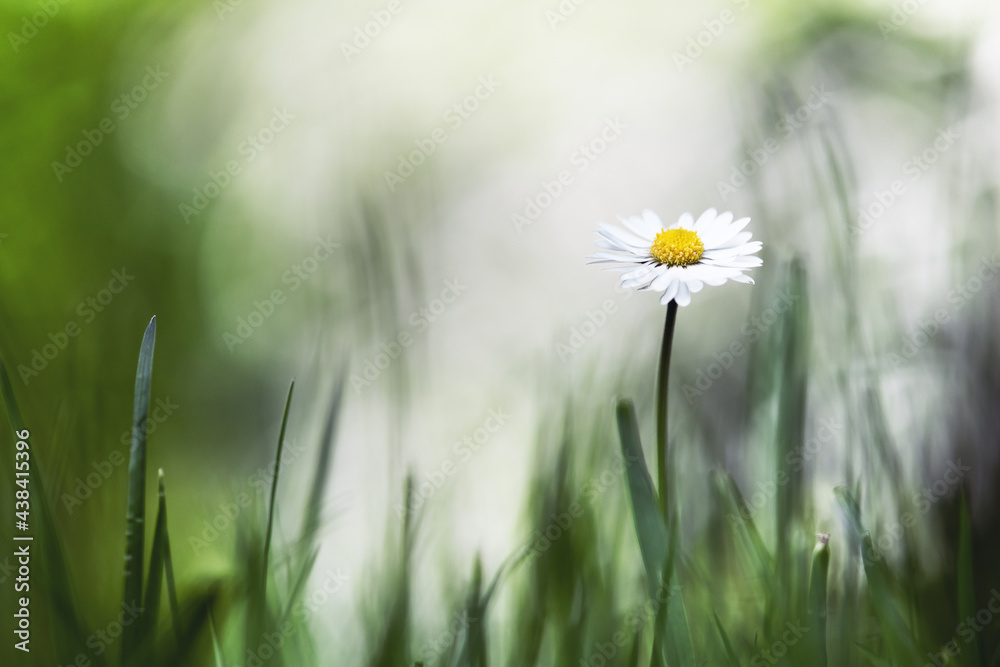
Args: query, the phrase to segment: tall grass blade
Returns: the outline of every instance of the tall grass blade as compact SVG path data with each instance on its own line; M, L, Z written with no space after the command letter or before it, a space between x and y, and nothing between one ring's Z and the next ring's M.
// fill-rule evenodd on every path
M628 399L618 400L616 414L622 451L626 464L628 488L638 540L647 575L647 586L650 597L654 598L661 587L668 590L673 574L673 566L676 549L676 531L668 535L652 480L645 463L634 406ZM695 665L693 645L682 595L671 595L661 609L664 615L662 626L658 625L654 639L663 638L662 648L673 658L672 665L682 666Z
M313 553L321 518L321 510L331 469L330 465L332 457L336 432L342 403L345 374L342 369L338 376L320 445L320 451L306 507L298 546L299 552L304 558L309 558Z
M827 624L828 608L827 591L829 572L830 553L827 536L821 536L813 552L808 597L808 627L812 628L808 636L812 642L812 662L819 667L826 667L828 661L827 638Z
M288 391L279 434L276 452L274 474L272 481L267 521L264 540L263 555L263 574L265 587L261 589L266 591L266 576L273 533L277 491L280 469L281 457L283 449L288 419L295 383L294 378L290 384Z
M713 611L713 619L724 649L730 667L741 667L740 661L724 627L723 626L716 612Z
M263 543L259 553L253 544L249 547L251 554L248 574L249 580L247 622L247 650L255 650L265 633L270 615L267 602L267 594L271 545L273 539L277 494L283 449L295 383L293 378L289 386L284 407L275 455L274 472L271 485Z
M156 319L154 315L147 326L141 344L135 382L131 446L128 473L128 494L125 538L126 542L124 573L124 606L142 607L145 512L146 455L146 428L150 401L151 379L156 329ZM134 623L122 628L122 652L126 662L134 654L141 636L141 623Z
M625 460L630 501L641 554L646 571L648 592L652 598L661 585L662 569L668 557L668 538L667 529L659 509L656 491L644 458L634 406L630 400L622 399L617 402L616 414L622 454Z
M963 494L960 507L960 517L959 540L957 563L958 589L958 606L959 618L968 619L976 617L977 609L975 594L973 551L971 526L966 501ZM977 667L982 664L980 655L979 638L977 634L960 652L961 664L970 667Z
M144 634L146 639L152 638L155 632L158 620L164 574L164 554L166 535L166 511L163 470L161 468L158 472L158 506L145 593L145 609L143 614Z

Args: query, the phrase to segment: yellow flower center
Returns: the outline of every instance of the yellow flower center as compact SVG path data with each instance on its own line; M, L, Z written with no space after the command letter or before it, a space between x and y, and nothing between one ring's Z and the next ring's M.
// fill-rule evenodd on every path
M650 249L651 256L661 264L665 264L669 266L686 266L696 263L701 257L704 251L704 244L695 231L688 230L681 228L677 228L659 232L656 237Z

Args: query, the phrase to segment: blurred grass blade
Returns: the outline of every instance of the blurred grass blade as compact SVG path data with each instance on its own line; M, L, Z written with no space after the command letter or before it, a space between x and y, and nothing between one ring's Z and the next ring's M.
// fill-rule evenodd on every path
M875 550L870 533L863 532L859 503L845 487L838 487L835 491L839 503L848 521L848 525L860 543L862 564L868 583L868 596L880 627L885 645L893 662L900 664L922 664L919 649L900 609L898 598L893 589L891 574L881 554Z
M150 321L142 339L135 382L131 446L128 473L128 495L125 539L126 545L124 579L124 604L126 609L132 607L142 608L145 510L146 429L150 399L152 365L155 344L156 320L155 315ZM139 641L142 623L134 623L122 628L122 651L126 662L133 655Z
M896 664L921 664L921 656L913 637L911 630L907 626L892 587L888 568L882 558L875 558L870 534L866 533L863 538L864 567L869 586L869 597L883 634L884 641Z
M746 566L754 576L760 576L766 586L766 590L762 592L766 600L772 600L778 597L778 584L774 572L774 561L767 549L754 520L747 509L747 505L735 482L727 472L717 471L714 476L716 490L726 510L728 520L735 533L739 536L740 551Z
M828 661L827 656L827 623L828 609L827 592L830 552L828 542L828 536L822 534L813 552L808 597L808 611L809 619L808 626L814 630L808 635L813 644L813 663L819 667L826 667Z
M299 597L303 591L314 566L320 549L316 548L306 559L300 568L297 576L292 585L288 600L283 614L278 625L283 625L288 621L293 610L296 606Z
M25 423L21 414L5 364L0 359L0 390L2 394L7 415L14 431L19 431L26 430Z
M272 478L263 545L259 553L259 560L251 554L250 558L247 625L247 649L254 650L268 627L269 612L267 604L267 583L269 575L270 552L273 536L278 484L281 466L281 460L295 383L293 378L289 386L280 427L274 462L274 473Z
M268 567L270 549L272 540L277 491L281 461L288 419L295 383L294 378L290 384L288 391L279 434L275 460L275 465L271 488L270 498L263 550L263 565L265 581Z
M857 646L859 650L871 663L875 667L895 667L893 663L886 660L877 655L876 653L864 645L858 644Z
M974 567L971 527L966 500L963 494L961 500L958 557L957 567L958 581L958 610L960 618L967 619L976 617L977 611L975 596ZM979 642L979 637L975 635L970 643L961 650L961 662L968 667L977 667L982 664L980 655Z
M219 640L217 628L213 611L209 608L209 623L211 635L215 667L226 667L224 657Z
M713 616L714 622L724 648L727 657L731 667L741 667L739 659L727 634L716 612L713 610Z
M776 552L777 572L785 591L792 590L792 562L795 557L789 540L803 513L804 498L802 493L804 466L789 466L788 462L804 446L808 388L807 370L810 342L808 322L809 318L805 271L800 260L795 260L790 264L784 290L789 293L792 303L783 316L780 329L781 347L780 365L781 369L775 461L776 466L774 479L783 481L778 487L778 496L775 503L777 538Z
M663 567L661 591L665 592L668 600L659 607L663 618L657 621L656 631L665 638L664 646L667 665L681 665L693 667L696 663L686 610L679 586L675 589L671 583L674 579L675 567L678 545L676 518L671 524L670 530L668 555ZM657 593L656 600L661 599Z
M338 375L325 427L320 443L320 451L302 525L298 548L301 557L306 559L312 556L321 518L321 510L331 469L332 454L343 397L344 381L346 373L343 368Z
M641 628L636 631L634 636L628 662L628 667L638 667L642 644L642 635Z

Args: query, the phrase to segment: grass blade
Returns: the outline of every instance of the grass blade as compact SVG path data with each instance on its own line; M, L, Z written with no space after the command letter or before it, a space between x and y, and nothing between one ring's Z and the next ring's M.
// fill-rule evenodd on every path
M289 386L280 427L275 457L274 470L271 486L267 518L263 546L259 553L259 558L252 556L250 560L248 601L247 630L247 649L254 649L266 630L269 616L267 604L267 583L269 571L269 560L274 528L274 521L281 461L295 382L293 378Z
M328 481L335 437L343 398L344 380L346 374L342 371L338 376L320 446L320 451L303 521L298 548L302 558L307 559L312 556L321 518L321 511Z
M164 574L164 545L166 534L166 510L163 477L163 472L161 468L158 472L158 508L151 553L144 600L146 606L143 613L144 635L147 640L154 636L158 618Z
M651 477L645 464L634 406L628 399L618 400L616 414L622 451L625 460L629 493L638 540L647 575L647 585L650 597L654 597L661 586L667 588L673 575L673 567L676 545L676 533L668 535ZM673 658L671 665L694 665L694 650L682 597L679 593L670 596L664 607L663 625L658 624L654 645L660 637L661 627L663 632L661 646Z
M124 605L142 608L142 602L145 514L146 429L150 400L152 365L155 344L156 320L154 316L148 324L141 343L135 383L131 447L128 474L128 495L125 540L126 544L124 575ZM140 622L124 627L122 634L122 650L126 663L134 653L140 638Z
M653 596L661 585L662 569L668 555L668 533L658 506L657 495L644 458L634 406L630 400L624 399L618 401L616 413L622 453L625 458L629 493L638 541L647 576L648 593Z
M277 489L279 477L281 457L295 382L294 378L290 383L280 429L276 453L274 475L272 481L268 514L263 551L263 574L265 587L261 589L266 590L266 574L268 566L270 548L272 540Z
M973 551L970 520L966 502L963 495L960 508L960 528L957 564L958 576L958 609L960 618L966 619L976 617L977 611L975 597ZM971 667L975 667L982 664L979 647L979 637L975 635L970 643L960 651L962 664Z
M713 610L713 618L727 657L731 667L741 667L739 659L731 642L717 614Z
M814 644L812 654L812 663L818 667L826 667L828 661L827 656L827 618L828 614L827 591L830 552L828 544L828 536L822 534L813 552L808 601L809 627L814 629L809 636Z

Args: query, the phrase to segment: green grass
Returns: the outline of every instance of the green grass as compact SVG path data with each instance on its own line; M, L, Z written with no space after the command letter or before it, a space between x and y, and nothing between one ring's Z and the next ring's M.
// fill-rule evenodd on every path
M985 607L987 599L977 581L975 545L967 507L962 503L942 502L912 528L915 539L899 541L908 550L930 531L930 517L957 526L959 537L953 568L903 570L897 563L921 559L918 553L881 554L876 550L856 489L838 489L843 524L829 527L829 542L811 539L817 529L808 506L810 476L800 476L795 489L775 494L770 507L778 531L766 538L731 475L715 471L706 529L684 529L691 483L678 474L678 512L667 526L642 447L639 418L632 401L622 399L616 408L622 479L612 495L578 508L581 488L613 460L611 415L591 416L583 426L565 415L555 464L541 463L529 506L540 508L528 520L546 541L511 550L511 559L495 573L486 573L478 559L468 568L464 594L453 598L448 618L467 619L447 641L414 634L412 545L419 529L416 517L408 513L396 536L386 538L399 546L399 559L386 561L382 594L369 610L373 627L362 664L376 666L433 664L479 667L487 665L823 665L827 664L918 665L959 636L945 631ZM137 463L130 466L126 580L126 604L141 598L144 609L118 659L111 651L100 664L241 664L247 652L271 655L261 664L286 665L327 664L313 643L330 619L320 617L303 626L277 651L260 653L261 639L297 622L290 610L309 590L309 577L319 549L317 503L327 487L337 416L342 408L342 384L337 383L318 450L323 466L315 471L301 533L290 541L275 541L274 512L279 499L281 450L293 405L291 385L283 410L270 503L242 526L233 576L178 590L173 573L164 471L159 473L156 521L149 550L138 550L146 532L137 507L144 507L145 469ZM49 543L40 579L51 617L46 640L56 659L69 665L80 651L85 623L65 567L67 555L59 545L57 520L43 503L38 511ZM780 339L772 401L759 400L759 411L778 406L773 428L778 462L805 433L797 350L808 332L801 325L803 309L790 309L772 335ZM136 380L135 425L143 425L148 404L155 325L152 321L141 346ZM997 650L998 638L992 624L961 645L957 665L979 665ZM2 374L4 404L12 427L24 424L6 370ZM139 427L133 434L133 462L143 459L144 435ZM571 524L553 535L552 515L574 517ZM644 585L622 585L621 572L638 574ZM802 283L802 268L792 267L785 286ZM46 461L35 461L38 487ZM622 510L633 516L627 525L619 521Z

